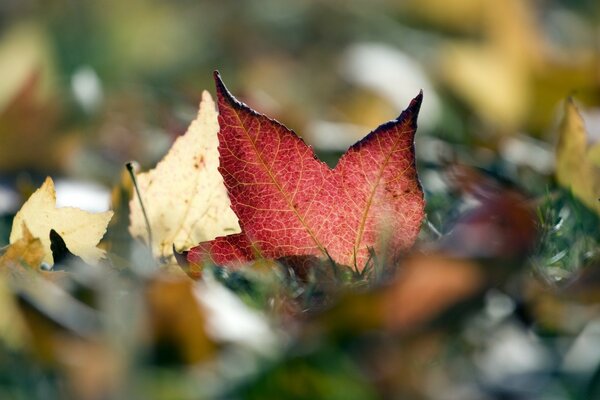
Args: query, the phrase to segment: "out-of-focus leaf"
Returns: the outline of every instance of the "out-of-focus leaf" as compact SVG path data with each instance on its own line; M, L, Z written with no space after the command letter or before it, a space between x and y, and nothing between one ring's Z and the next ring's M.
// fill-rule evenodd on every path
M441 52L443 59L442 64L443 78L451 88L457 92L483 118L490 121L496 125L513 128L519 124L525 117L530 95L528 89L527 73L523 73L521 67L513 64L506 60L505 55L495 49L484 48L480 45L462 44L450 44Z
M14 243L10 245L0 257L0 340L12 347L19 347L24 344L25 335L23 322L22 318L17 309L13 293L13 287L11 283L17 282L21 284L27 284L31 278L30 273L38 269L44 257L44 250L40 240L32 236L26 226L23 226L23 237Z
M28 168L53 168L64 165L65 161L62 157L68 158L70 144L68 140L64 141L59 141L55 134L56 129L59 118L59 111L56 103L51 103L46 100L39 99L37 95L37 89L40 77L37 71L33 70L24 81L4 109L0 109L0 170L14 170Z
M67 278L64 272L54 272L43 271L40 267L46 255L42 241L38 238L33 236L24 222L22 229L23 236L7 248L5 252L0 258L0 270L11 284L22 285L28 285L34 282L38 274L51 282L59 282Z
M10 27L0 42L0 74L3 78L0 84L0 170L38 169L61 168L67 165L71 153L76 143L73 136L60 132L61 126L63 99L56 96L56 79L48 34L40 26L33 23L22 23Z
M559 131L559 139L556 151L556 178L563 187L570 189L574 196L589 208L600 214L600 166L596 157L600 148L598 144L591 146L583 118L571 98L565 102L564 115Z
M39 24L31 23L15 24L2 33L0 44L0 75L2 79L0 83L0 111L4 110L13 100L31 76L34 71L38 71L39 80L32 98L39 101L47 100L54 89L52 79L54 74L54 70L50 44L48 40L48 33L43 31Z
M65 337L76 337L86 340L93 340L100 331L100 318L97 311L78 301L63 289L53 283L41 278L35 277L29 281L15 288L15 294L17 298L20 312L24 319L30 336L30 345L35 354L44 362L53 363L60 360L61 354L57 346Z
M54 344L60 368L66 377L68 386L75 399L94 400L101 398L112 398L123 380L124 367L120 358L113 348L105 341L96 339L90 340L82 340L81 338L64 335L57 338Z
M450 1L433 8L422 7L425 14L448 16L449 21L456 11L459 16L463 6L467 9L464 18L474 18L477 22L469 25L477 27L471 39L448 40L441 47L439 53L439 76L443 82L475 111L483 121L490 123L498 132L513 133L525 127L537 133L545 131L552 120L552 116L555 106L565 94L573 90L582 90L589 93L595 85L595 72L594 49L591 45L572 46L559 42L545 30L533 2L510 0L499 2L477 0L469 2L461 1L456 5ZM592 35L593 28L581 28ZM571 23L586 23L582 19ZM432 0L427 2L443 3Z
M43 245L40 239L33 236L24 221L21 229L22 235L9 246L4 254L0 258L0 268L10 270L15 269L26 268L37 269L45 258L45 253Z
M10 279L5 270L7 267L1 259L0 262L0 343L11 349L17 349L22 348L26 343L26 332L24 322L19 312L10 283Z
M99 260L104 254L103 250L96 247L101 239L112 216L112 211L100 213L91 213L72 207L56 208L56 194L52 179L48 177L44 183L27 201L15 216L9 242L14 243L26 235L22 224L26 224L32 235L40 239L44 250L44 261L50 264L53 263L49 236L52 229L56 230L64 240L71 252L91 264Z
M466 301L483 292L487 285L486 278L477 264L467 260L449 257L441 254L433 254L413 257L402 263L397 280L386 292L382 303L386 325L394 331L414 330L434 319L453 306Z
M524 297L526 301L527 312L531 315L537 325L545 331L564 334L573 334L577 333L591 320L597 316L597 311L593 303L591 308L580 301L585 299L591 300L598 295L586 289L594 289L592 284L588 286L588 283L574 283L572 287L559 288L546 285L541 282L528 281L524 293ZM581 293L577 293L577 289L583 289Z
M486 0L461 0L449 2L442 0L409 0L397 3L398 7L409 13L413 16L422 21L451 30L471 32L479 28L482 22L482 15L485 6Z
M170 363L179 362L192 364L210 360L214 356L216 348L214 343L207 334L205 325L206 321L205 313L194 293L194 284L189 278L170 274L160 274L150 281L145 291L145 297L148 311L149 335L154 348L154 356L158 362Z
M494 180L468 167L456 166L450 171L451 181L456 189L471 197L476 201L476 205L472 207L460 215L450 228L450 232L442 238L435 246L450 254L469 259L491 259L507 261L516 266L532 251L538 238L538 232L534 209L523 194L512 188L504 187Z
M130 202L130 231L133 236L143 238L151 247L155 257L173 261L173 245L178 251L186 250L200 242L212 240L217 237L240 232L237 217L231 209L228 195L218 170L219 161L217 133L219 129L215 105L208 92L204 91L197 119L193 121L186 134L177 139L169 152L156 168L146 173L139 174L137 180L152 236L150 244L145 217L137 193Z
M448 312L477 298L489 287L490 279L480 265L467 259L459 258L444 253L433 252L426 254L413 254L402 261L399 266L397 275L387 286L361 291L352 291L342 292L330 307L316 316L307 332L326 332L336 339L358 336L367 332L380 331L393 334L408 335L426 330L430 324L445 316Z
M529 104L531 100L530 77L537 67L542 40L533 17L533 9L528 3L517 0L509 0L504 2L479 1L473 8L477 7L480 21L480 29L484 39L483 43L471 42L450 42L440 52L441 62L440 70L442 78L457 93L485 120L505 129L513 129L523 123L527 115ZM448 3L439 10L446 10L454 8L452 4Z

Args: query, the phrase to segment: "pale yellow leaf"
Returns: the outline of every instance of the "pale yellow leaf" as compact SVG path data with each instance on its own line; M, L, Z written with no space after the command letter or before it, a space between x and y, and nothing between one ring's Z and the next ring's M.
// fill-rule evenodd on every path
M140 192L147 212L152 234L151 246L155 257L172 258L173 246L179 251L187 249L203 241L211 240L216 237L240 232L238 219L230 207L230 201L221 176L218 170L219 161L217 133L219 129L215 105L209 93L205 91L202 96L199 113L185 134L176 140L168 153L153 170L138 175L137 179ZM130 203L130 233L135 237L140 237L148 244L147 228L137 195L134 195Z
M582 117L572 100L567 100L565 107L565 113L560 127L559 140L556 152L556 176L560 185L568 189L584 204L591 209L600 214L600 168L597 163L597 151L596 146L589 146L586 128Z
M31 196L15 216L10 237L10 244L15 243L25 235L23 228L24 222L30 231L32 236L40 239L44 249L44 261L52 264L53 260L50 248L49 234L51 229L57 231L64 240L69 250L74 254L82 258L85 262L94 263L104 256L104 251L96 247L106 231L107 226L114 212L92 213L70 207L56 208L56 194L53 181L48 177L40 188L35 192Z
M441 47L439 53L439 71L441 79L484 120L509 132L513 131L529 118L528 112L532 101L532 80L539 69L543 39L535 22L533 6L520 0L508 0L500 2L480 0L467 1L463 0L458 3L435 0L429 0L425 3L437 3L437 7L431 10L423 8L444 20L445 15L457 17L470 27L478 26L480 31L476 39L464 40L453 40ZM473 23L464 22L466 17ZM422 7L421 2L413 2Z
M524 118L530 94L526 75L520 66L507 62L505 56L494 48L480 45L468 44L448 44L441 52L441 75L447 84L469 103L480 116L496 125L507 127L515 127Z

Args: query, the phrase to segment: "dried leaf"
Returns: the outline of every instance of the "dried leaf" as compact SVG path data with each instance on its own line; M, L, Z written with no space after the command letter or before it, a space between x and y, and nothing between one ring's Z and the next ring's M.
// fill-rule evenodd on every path
M21 228L22 236L8 247L5 253L0 258L0 269L10 269L26 267L37 268L42 263L45 253L42 243L39 238L34 238L24 222Z
M145 292L146 301L148 309L151 338L156 350L166 347L171 349L169 357L190 363L204 362L214 356L215 345L208 336L205 328L206 316L194 293L193 283L189 278L168 274L161 274L150 282Z
M467 260L448 257L441 254L414 256L403 263L400 272L400 276L386 292L382 304L387 325L393 330L400 331L415 329L435 318L456 304L463 302L482 292L485 288L485 278L478 265Z
M290 256L312 255L331 258L338 263L363 269L370 256L369 248L381 249L382 232L388 233L387 242L392 258L412 245L419 231L424 212L424 201L415 166L414 137L422 95L417 96L397 119L382 125L350 148L333 170L317 159L313 151L296 134L277 122L259 114L237 100L229 93L216 72L220 129L219 134L220 170L232 202L232 207L240 219L243 233L220 238L192 249L189 255L190 262L201 263L208 255L218 264L233 264L250 260L259 256L275 259Z
M53 260L50 245L50 232L53 228L61 236L72 253L82 258L86 262L92 264L104 256L104 251L96 247L104 234L107 226L113 214L111 210L101 213L91 213L73 207L56 208L56 194L53 181L48 177L43 184L27 201L15 216L10 237L10 244L15 243L26 235L23 228L23 223L27 226L33 236L39 238L43 246L44 252L43 261L52 264Z
M153 170L138 175L137 180L152 232L152 250L155 257L172 258L174 245L178 251L186 250L197 243L214 239L215 237L239 232L240 228L236 216L230 208L230 203L222 178L217 169L219 162L217 149L218 141L217 137L218 127L216 110L209 93L204 91L198 117L192 123L186 134L177 139L166 156ZM133 236L141 237L148 243L147 228L137 195L130 202L131 213L129 230Z
M598 145L594 146L588 146L588 137L582 116L572 100L568 100L565 105L565 113L560 128L558 145L556 151L556 177L560 185L571 190L573 194L588 207L600 214L600 166L598 166L596 157Z

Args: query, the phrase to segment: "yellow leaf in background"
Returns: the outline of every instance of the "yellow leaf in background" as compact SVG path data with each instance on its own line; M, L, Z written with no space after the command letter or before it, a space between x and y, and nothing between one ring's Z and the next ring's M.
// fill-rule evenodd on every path
M598 162L600 153L598 145L588 146L588 137L583 118L570 98L565 105L565 110L559 133L559 139L556 154L557 163L556 168L556 176L560 185L571 190L574 195L589 208L600 214L600 166Z
M0 83L0 110L4 110L10 102L29 79L32 72L39 71L40 81L36 89L36 100L47 99L54 89L53 84L54 67L51 52L52 47L48 39L49 35L38 24L30 23L19 23L11 26L4 30L0 46Z
M527 76L521 67L511 63L499 52L494 49L478 45L453 43L447 45L441 52L442 61L440 70L443 78L450 87L454 90L487 121L491 121L496 125L511 129L518 125L525 116L530 98Z
M217 133L219 129L215 105L209 93L204 91L198 117L192 123L187 132L176 140L166 156L158 164L155 169L138 175L137 179L139 188L148 217L152 234L151 246L155 257L172 258L173 244L177 250L184 250L201 242L211 240L216 237L240 232L238 219L230 207L230 201L221 176L218 170L219 161ZM130 233L135 237L141 237L148 243L147 230L144 218L137 195L134 195L130 203Z
M462 32L466 31L470 32L479 28L482 21L482 13L485 6L485 0L455 0L450 2L446 0L405 0L400 2L390 2L402 10L408 11L415 19L424 21L430 24L441 26L448 30L452 30Z
M87 263L94 263L104 256L104 251L96 247L106 231L107 226L113 214L112 210L101 213L91 213L73 207L56 208L56 194L53 181L48 177L43 184L27 201L15 216L10 237L10 244L15 243L27 234L23 229L24 222L33 236L39 238L43 246L44 252L44 261L53 264L49 235L51 229L56 230L64 240L69 250L74 254L80 257Z
M550 7L542 18L540 5L535 2L519 0L492 1L488 0L461 0L454 2L439 0L406 0L402 6L409 15L436 25L445 33L449 30L463 32L459 37L444 35L436 55L436 62L432 63L439 80L485 123L500 133L513 134L524 130L531 134L542 135L551 123L556 107L567 93L576 90L579 96L586 96L592 101L597 102L593 89L597 80L597 52L593 45L584 38L593 37L595 26L581 15L562 7ZM551 31L545 25L551 22ZM561 18L550 17L553 13Z
M63 132L64 126L58 123L62 117L63 96L57 94L58 82L53 54L53 46L49 33L41 25L34 22L20 22L11 24L9 20L7 26L2 26L0 39L0 168L4 173L26 169L39 171L51 169L57 170L67 165L68 156L77 143L73 141L73 137Z
M517 0L507 0L502 2L479 1L469 5L474 18L478 13L481 33L484 39L453 41L444 46L440 53L440 76L457 95L461 97L485 120L510 131L521 125L527 117L528 107L531 101L530 79L539 63L539 50L542 46L542 41L533 17L534 10L531 4ZM454 3L447 2L442 13L454 8Z

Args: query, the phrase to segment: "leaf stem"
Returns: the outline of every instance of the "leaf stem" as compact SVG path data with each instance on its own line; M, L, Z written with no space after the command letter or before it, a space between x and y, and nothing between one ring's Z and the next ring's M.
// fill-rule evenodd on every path
M147 231L148 235L148 245L151 252L153 255L152 246L153 241L152 232L149 220L141 195L137 181L134 169L132 162L127 162L126 165L127 170L130 176L140 205L146 226Z

